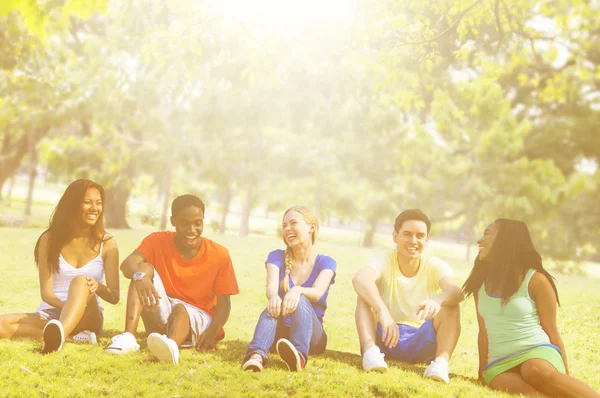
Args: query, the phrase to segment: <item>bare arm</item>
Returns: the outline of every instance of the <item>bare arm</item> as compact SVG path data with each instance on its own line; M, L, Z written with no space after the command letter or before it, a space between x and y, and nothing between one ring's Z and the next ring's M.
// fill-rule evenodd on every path
M106 283L106 285L98 283L98 288L96 292L102 299L111 304L117 304L120 298L119 283L119 271L118 266L119 256L118 247L115 239L112 238L104 242L104 249L102 255L104 263L104 268Z
M211 324L198 338L196 345L196 349L200 351L209 350L214 350L216 347L216 337L219 331L226 323L230 314L231 306L230 299L230 295L223 295L221 296L217 296L217 303L214 309Z
M529 293L531 297L536 303L536 307L542 328L548 336L551 343L558 347L561 351L563 360L567 374L569 374L566 349L559 332L557 325L557 298L552 286L546 276L536 271L533 276L529 285Z
M375 313L378 322L381 326L383 330L382 340L385 345L391 348L396 347L400 335L398 326L393 319L389 310L380 296L376 283L377 277L377 271L369 265L359 270L355 275L352 282L355 290L360 298L368 304Z
M120 268L126 278L131 279L135 273L139 271L143 272L153 280L154 274L154 268L151 264L146 262L146 258L144 254L135 250L134 252L127 257L121 264Z
M479 330L478 335L478 350L479 356L478 379L483 381L483 370L488 361L488 341L487 332L484 320L478 311L478 295L474 294L475 307L477 315L478 327Z
M377 272L374 268L367 266L359 270L355 275L352 281L353 286L359 297L365 301L377 314L385 314L390 315L389 311L380 295L376 284L377 276Z
M48 252L47 248L48 246L49 233L45 233L41 236L40 240L38 256L39 259L38 268L40 287L40 292L42 300L51 306L57 308L63 308L64 302L57 298L52 289L52 277L47 260Z
M304 295L310 302L317 302L323 295L326 291L329 286L334 275L333 270L329 269L323 269L319 274L312 287L308 287L296 286L293 288L298 288L303 296Z
M136 272L140 271L145 273L145 277L138 281L133 281L131 282L136 289L140 303L144 306L151 308L151 309L158 305L160 297L155 288L153 283L154 273L154 268L151 263L146 262L146 258L144 254L135 250L123 262L120 267L125 277L131 279Z
M462 292L460 287L453 276L447 276L440 279L439 284L442 292L438 295L431 298L436 301L442 306L452 306L457 305L464 300L464 295Z
M267 263L265 264L267 274L266 279L266 298L269 300L277 296L278 298L279 280L279 268L275 265L271 263Z

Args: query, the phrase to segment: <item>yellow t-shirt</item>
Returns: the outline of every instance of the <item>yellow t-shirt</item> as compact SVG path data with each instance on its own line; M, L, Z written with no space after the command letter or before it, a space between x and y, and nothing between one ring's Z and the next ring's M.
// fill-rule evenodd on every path
M438 282L444 277L454 275L451 267L444 261L431 255L421 254L419 270L415 276L411 278L405 277L400 270L397 259L397 252L394 251L381 260L372 262L368 265L377 271L376 285L385 304L395 322L405 324L417 328L421 326L423 322L418 318L417 313L420 302L442 292Z

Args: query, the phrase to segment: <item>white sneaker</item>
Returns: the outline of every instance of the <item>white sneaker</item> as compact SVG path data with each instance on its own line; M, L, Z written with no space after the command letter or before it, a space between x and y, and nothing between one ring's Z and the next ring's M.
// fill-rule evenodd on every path
M166 362L170 363L177 364L179 359L179 349L176 342L165 335L157 333L151 333L148 337L147 342L147 346L151 353L161 362Z
M63 346L64 340L64 330L62 325L60 321L56 320L50 320L45 326L43 330L43 335L44 345L42 349L42 353L45 354L61 350Z
M363 355L362 362L363 369L368 372L373 371L382 373L387 371L388 366L384 359L384 354L380 350L378 346L373 346L366 351Z
M139 351L140 350L140 346L136 341L135 337L130 332L125 332L112 337L112 342L104 352L121 355Z
M440 358L436 358L435 360L431 362L429 366L425 369L424 373L424 377L443 382L447 384L449 383L449 377L448 362L444 359Z
M76 341L87 343L95 345L97 344L97 337L95 332L92 332L88 330L85 330L77 334L72 337L73 340Z

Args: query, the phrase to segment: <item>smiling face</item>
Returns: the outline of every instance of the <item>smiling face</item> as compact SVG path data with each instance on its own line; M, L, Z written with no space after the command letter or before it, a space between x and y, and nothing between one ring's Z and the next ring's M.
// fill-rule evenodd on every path
M393 239L397 246L398 258L404 258L409 261L418 258L424 250L427 244L428 240L427 226L425 222L417 220L407 220L402 223L398 232L394 231L393 235Z
M477 241L479 248L479 259L483 260L489 255L492 245L498 234L498 225L495 223L491 223L484 231L483 236L478 239Z
M312 236L315 232L315 225L307 223L303 215L296 211L292 210L285 213L282 223L282 230L284 242L290 247L293 247L299 245L307 245L313 243L313 238Z
M95 225L98 220L102 215L103 208L103 204L100 192L97 188L88 188L85 193L82 201L81 208L81 215L80 219L83 225L90 227Z
M204 221L204 214L201 208L194 206L189 206L179 211L176 215L171 217L171 222L175 229L175 238L176 242L180 248L184 248L191 251L199 249L201 241L201 235L203 231Z

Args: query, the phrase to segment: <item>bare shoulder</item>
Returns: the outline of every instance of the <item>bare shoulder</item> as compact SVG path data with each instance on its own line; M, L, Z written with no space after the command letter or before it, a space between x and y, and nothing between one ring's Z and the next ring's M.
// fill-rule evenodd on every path
M104 246L107 249L111 249L118 248L118 246L116 240L113 235L108 234L103 238Z
M540 272L536 271L533 275L530 281L528 289L529 294L533 299L546 297L555 296L555 294L551 284L547 276Z
M48 242L50 238L50 232L47 230L41 234L39 238L39 243L42 244L46 245Z

